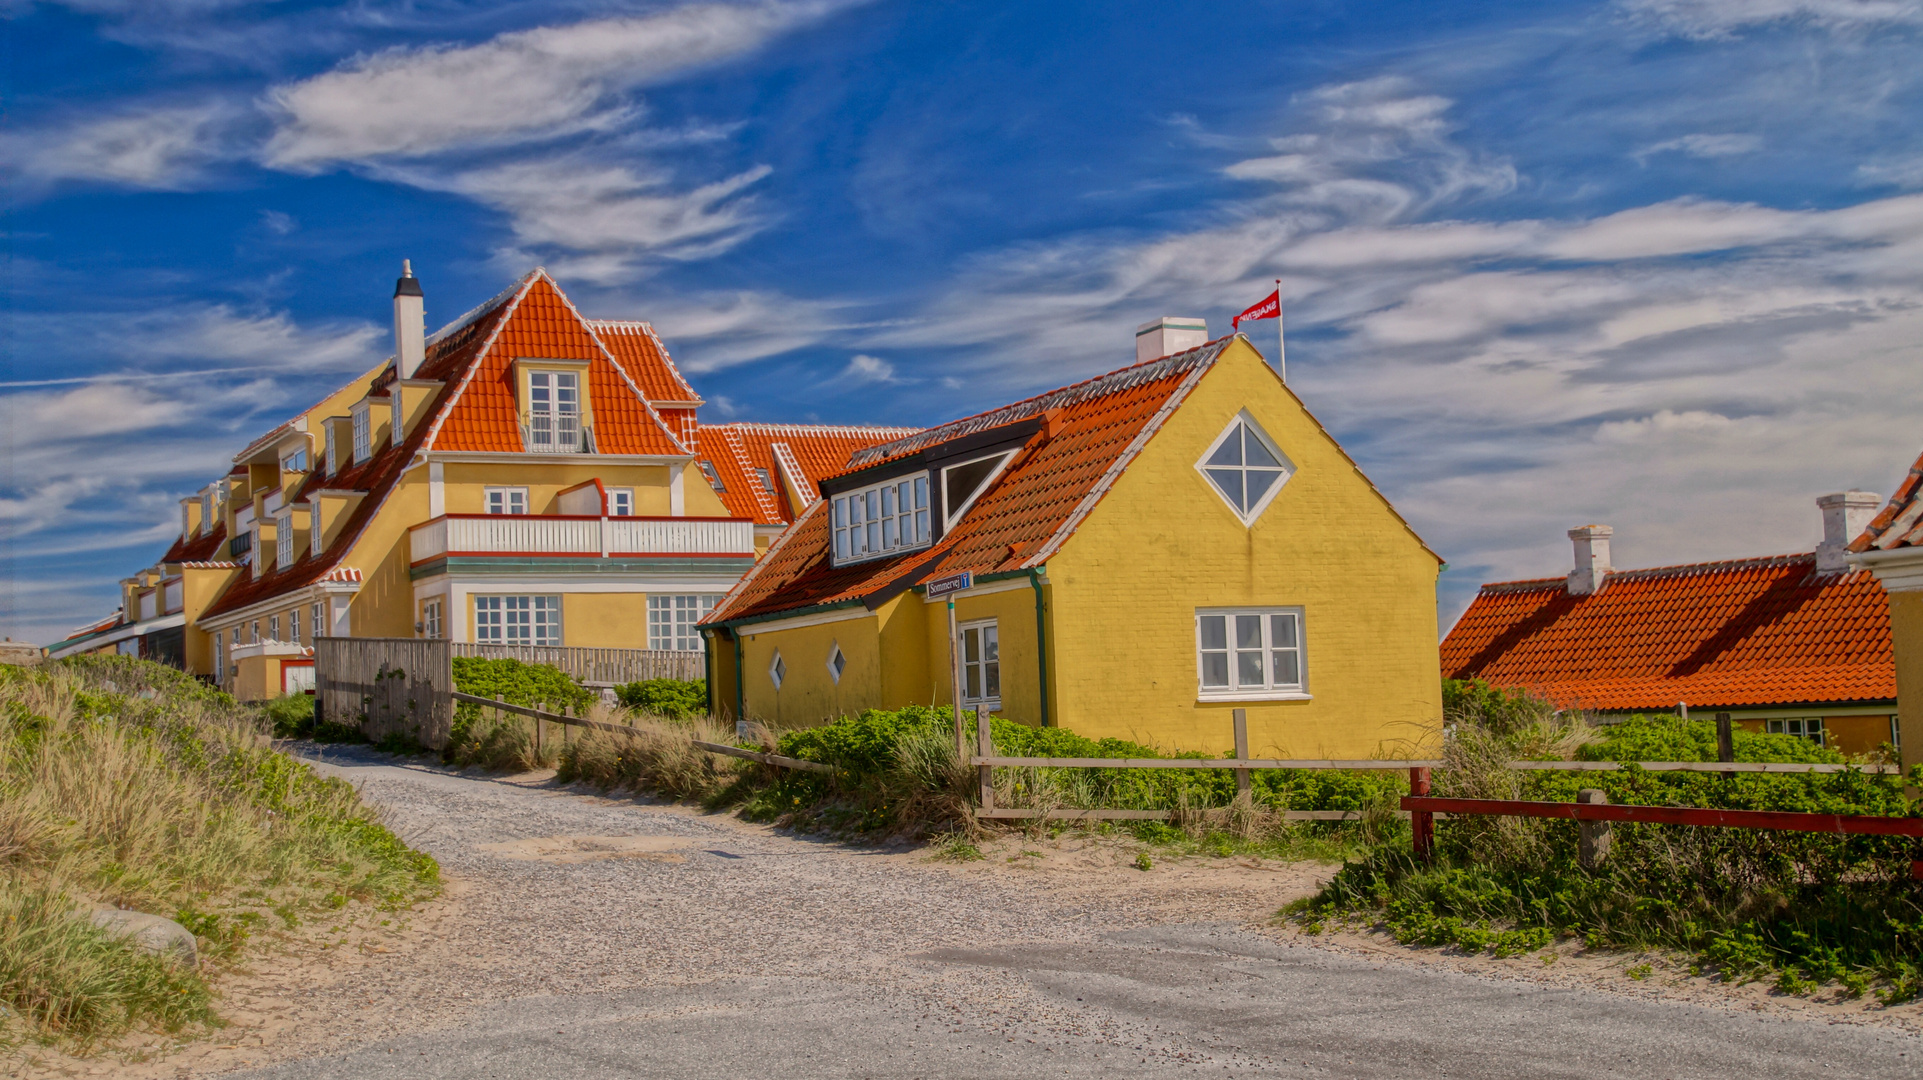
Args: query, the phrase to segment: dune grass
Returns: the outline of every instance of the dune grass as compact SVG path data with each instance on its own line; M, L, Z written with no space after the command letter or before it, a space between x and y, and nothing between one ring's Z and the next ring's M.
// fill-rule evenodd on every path
M122 657L89 657L33 669L0 667L0 978L0 1041L40 1041L83 1052L130 1029L175 1031L218 1024L208 977L245 955L251 938L354 903L394 909L430 895L438 888L438 868L430 857L405 847L345 781L324 778L272 745L269 720L174 669ZM105 905L174 917L198 936L204 962L199 970L176 968L92 927L84 920L92 908Z

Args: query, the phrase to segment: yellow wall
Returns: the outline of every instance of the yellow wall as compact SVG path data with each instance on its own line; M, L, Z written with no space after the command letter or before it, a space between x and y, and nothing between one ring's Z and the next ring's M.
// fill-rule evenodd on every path
M281 657L267 656L252 656L242 658L232 673L232 695L242 702L264 701L281 695Z
M1905 770L1923 762L1923 592L1893 590L1889 594L1896 675L1899 725L1902 763Z
M1439 564L1249 346L1232 344L1049 565L1044 593L1050 694L1048 721L1087 736L1127 738L1173 750L1227 751L1232 745L1230 710L1248 709L1251 751L1259 756L1360 758L1432 750L1442 722L1434 589ZM859 619L783 630L743 626L746 711L750 718L809 724L866 708L952 701L946 607L910 593ZM1195 609L1238 606L1302 608L1308 701L1197 702ZM1297 471L1253 526L1244 527L1193 465L1244 408L1290 457ZM1006 591L957 598L958 622L995 617L1001 645L1002 715L1032 724L1042 720L1034 591L1023 578ZM822 667L831 641L839 641L852 664L837 687ZM791 669L779 692L766 671L777 647Z
M629 593L569 593L563 595L563 640L565 645L573 647L647 648L647 600L644 593Z

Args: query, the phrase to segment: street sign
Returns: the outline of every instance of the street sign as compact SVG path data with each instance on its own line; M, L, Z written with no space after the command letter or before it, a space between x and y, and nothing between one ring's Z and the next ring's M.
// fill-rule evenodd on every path
M972 587L972 572L962 572L936 579L927 583L925 587L927 598L932 599L954 592L962 591Z

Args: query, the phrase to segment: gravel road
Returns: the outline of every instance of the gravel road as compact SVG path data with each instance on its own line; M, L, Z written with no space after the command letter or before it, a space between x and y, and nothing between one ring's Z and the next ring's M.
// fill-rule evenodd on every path
M365 788L408 841L435 854L452 882L449 896L388 954L313 974L297 1022L253 1059L280 1062L234 1075L282 1080L364 1077L961 1077L1235 1075L1382 1077L1913 1077L1923 1071L1923 1039L1894 1028L1827 1023L1455 972L1317 947L1259 931L1260 916L1311 885L1311 877L1273 868L1105 877L1109 886L1074 887L1070 876L932 863L913 853L853 850L667 806L585 795L531 780L461 776L352 748L324 748L309 759Z

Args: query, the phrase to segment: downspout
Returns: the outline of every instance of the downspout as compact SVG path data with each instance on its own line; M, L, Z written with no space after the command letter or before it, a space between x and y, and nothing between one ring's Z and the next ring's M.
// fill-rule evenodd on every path
M1050 727L1048 701L1049 684L1046 656L1046 627L1041 576L1045 571L1045 567L1032 567L1029 572L1034 593L1037 634L1037 649L1040 713L1041 727Z
M743 673L744 658L741 634L738 627L731 627L730 631L735 643L735 664L736 718L737 722L747 719L745 715L745 703Z
M704 657L704 680L707 696L707 711L711 717L716 713L715 660L715 631L710 630L702 634Z

